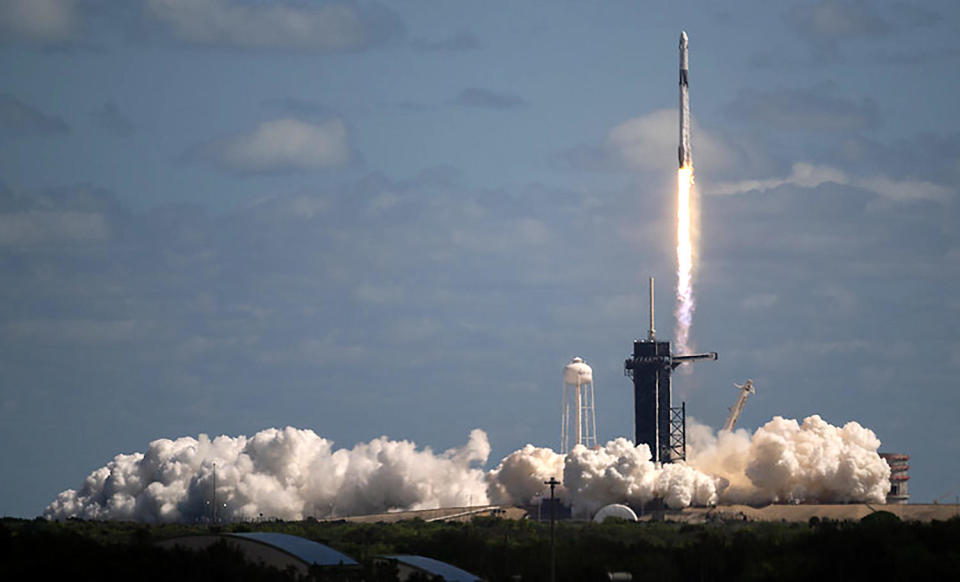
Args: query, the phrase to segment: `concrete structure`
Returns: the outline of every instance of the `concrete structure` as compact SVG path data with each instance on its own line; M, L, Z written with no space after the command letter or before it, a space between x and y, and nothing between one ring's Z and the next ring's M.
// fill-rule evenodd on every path
M592 368L579 357L574 357L571 363L566 365L563 372L563 381L561 410L562 411L560 453L565 454L578 444L582 444L588 447L593 447L597 445L597 433Z
M909 467L909 455L898 453L880 453L880 455L887 463L891 469L891 489L887 496L887 504L905 504L909 501L908 485L909 477L908 473Z

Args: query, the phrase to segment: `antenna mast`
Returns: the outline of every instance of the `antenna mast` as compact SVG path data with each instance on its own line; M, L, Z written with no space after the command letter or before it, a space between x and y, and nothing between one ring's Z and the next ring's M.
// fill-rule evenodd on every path
M654 277L649 277L649 324L648 341L655 341L654 301Z

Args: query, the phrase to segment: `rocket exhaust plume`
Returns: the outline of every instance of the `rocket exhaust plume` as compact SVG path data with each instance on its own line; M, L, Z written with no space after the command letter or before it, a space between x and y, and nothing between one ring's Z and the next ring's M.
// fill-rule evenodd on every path
M618 438L594 449L577 444L566 456L531 444L508 455L491 472L480 469L491 451L485 432L475 428L464 445L441 453L383 437L345 449L333 449L333 443L312 431L292 428L263 430L253 436L162 439L151 442L145 453L121 454L89 475L78 489L64 490L43 512L48 519L78 518L154 522L195 522L213 519L212 504L216 500L218 520L233 521L280 518L288 520L470 505L534 503L549 477L563 477L557 496L579 516L588 516L604 505L625 502L637 505L659 498L669 507L708 506L720 503L883 502L890 487L890 467L877 453L880 443L873 432L852 421L838 428L813 415L802 422L776 417L750 435L746 430L714 432L704 425L691 424L688 462L654 464L649 447Z
M685 353L691 350L689 337L695 305L693 286L693 261L694 253L692 227L692 191L694 180L690 134L690 115L688 73L688 37L684 31L680 35L679 86L679 137L678 156L679 160L677 206L677 281L675 319L676 323L675 337L679 353Z
M677 284L676 297L677 301L675 313L676 323L675 335L678 353L689 353L692 349L689 338L695 306L693 286L693 238L691 226L692 217L691 210L691 192L693 184L693 167L686 167L678 169L677 248Z

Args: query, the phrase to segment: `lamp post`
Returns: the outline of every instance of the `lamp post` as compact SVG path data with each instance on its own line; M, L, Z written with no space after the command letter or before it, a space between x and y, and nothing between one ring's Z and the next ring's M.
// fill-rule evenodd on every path
M550 577L551 582L556 582L556 564L555 541L555 511L556 507L555 502L555 486L562 484L553 477L551 477L549 481L544 482L545 484L550 486L551 496L551 505L550 509L551 513L550 531L551 539Z

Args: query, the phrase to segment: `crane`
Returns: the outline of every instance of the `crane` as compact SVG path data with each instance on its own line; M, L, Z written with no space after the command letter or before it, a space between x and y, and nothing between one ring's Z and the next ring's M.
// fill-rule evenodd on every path
M740 392L736 402L733 406L729 408L730 413L721 430L728 431L732 431L743 409L748 396L752 394L756 393L752 379L748 379L744 385L733 384Z

